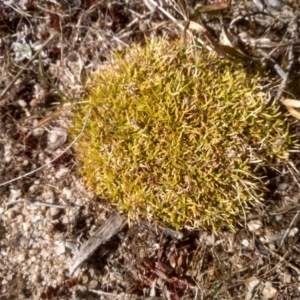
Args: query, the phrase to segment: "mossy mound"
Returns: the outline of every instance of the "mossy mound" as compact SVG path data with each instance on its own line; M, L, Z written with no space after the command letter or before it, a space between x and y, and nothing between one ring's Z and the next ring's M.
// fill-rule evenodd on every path
M171 225L177 228L184 226L200 226L217 230L224 226L232 228L237 215L243 214L253 200L261 200L265 185L262 175L266 167L275 166L286 160L293 143L286 120L281 112L278 104L268 102L264 94L258 92L258 74L250 76L241 66L219 58L211 53L199 52L195 53L187 46L160 40L148 43L144 48L134 47L125 54L118 56L106 67L93 74L87 82L89 93L86 99L87 103L81 106L74 114L75 133L79 134L88 111L92 108L91 116L83 135L76 147L77 154L83 164L82 174L88 186L92 187L101 198L106 198L120 210L126 210L130 218L145 217L164 225Z

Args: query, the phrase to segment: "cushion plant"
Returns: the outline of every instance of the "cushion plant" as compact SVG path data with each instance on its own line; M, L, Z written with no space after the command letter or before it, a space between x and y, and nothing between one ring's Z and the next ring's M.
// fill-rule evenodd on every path
M82 175L87 185L94 189L99 196L108 200L120 210L127 212L130 219L144 217L163 225L171 225L177 228L184 227L201 227L219 230L224 226L232 229L236 217L248 210L251 202L262 200L267 179L263 176L268 167L274 167L287 160L295 138L289 134L289 126L278 104L268 100L265 94L259 91L259 74L249 72L241 65L223 59L212 53L196 50L192 47L175 42L158 40L146 43L145 47L135 46L120 55L116 55L110 63L90 76L86 83L88 92L85 101L74 113L74 130L76 134L81 130L87 112L92 108L91 116L83 134L76 147L77 154L82 163Z

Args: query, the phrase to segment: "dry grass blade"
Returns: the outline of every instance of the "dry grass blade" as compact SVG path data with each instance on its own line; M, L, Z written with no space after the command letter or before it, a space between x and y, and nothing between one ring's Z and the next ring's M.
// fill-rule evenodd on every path
M54 112L49 115L45 117L33 128L31 129L33 130L57 118L66 111L72 110L71 109L73 105L71 103L67 103L65 104Z
M300 102L299 100L289 99L282 99L281 101L286 107L290 114L297 119L300 120L300 113L294 108L300 108Z

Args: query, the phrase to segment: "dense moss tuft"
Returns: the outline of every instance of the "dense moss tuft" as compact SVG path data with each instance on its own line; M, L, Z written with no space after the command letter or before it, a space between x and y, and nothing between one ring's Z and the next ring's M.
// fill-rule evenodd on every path
M83 162L82 174L88 186L92 187L102 198L106 198L120 210L127 210L130 218L143 216L161 224L174 226L178 228L184 226L201 226L217 230L224 226L232 228L237 215L243 214L253 200L261 200L265 185L263 173L266 167L275 166L287 159L293 143L287 123L277 103L268 102L265 95L257 90L258 74L249 75L241 66L219 58L211 53L195 52L187 46L160 40L148 43L145 47L134 47L121 56L117 56L109 65L94 73L87 82L89 93L86 98L87 103L81 106L74 114L75 133L80 132L87 112L92 108L91 116L83 136L78 142L76 149L79 159Z

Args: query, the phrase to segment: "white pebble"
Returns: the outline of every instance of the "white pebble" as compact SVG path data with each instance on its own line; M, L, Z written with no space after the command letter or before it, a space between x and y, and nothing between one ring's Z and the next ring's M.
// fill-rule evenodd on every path
M249 242L247 239L243 239L242 241L242 245L247 248L248 248L250 243Z
M250 232L254 232L261 228L262 226L262 222L259 220L255 220L248 222L248 224L247 225Z
M21 99L17 101L20 106L22 107L26 107L27 105L27 103L23 100Z
M32 132L33 136L38 137L42 136L44 132L44 129L39 127L32 130L34 131Z
M269 243L268 246L270 250L275 251L276 249L275 245L273 243Z
M20 215L16 216L16 218L15 218L18 223L23 223L24 221L24 216L22 214L18 214Z
M18 230L19 226L17 222L12 222L11 224L11 228L13 232L16 232Z
M50 149L54 150L58 148L63 144L66 142L67 138L67 132L61 129L57 129L52 131L48 134L48 145Z
M23 229L25 232L29 231L29 230L31 227L30 223L26 222L21 225L23 225Z
M21 190L20 189L14 190L16 189L11 189L10 201L14 201L18 199L22 194Z
M62 224L69 224L70 220L67 216L63 216L62 220Z
M55 177L58 179L62 177L69 172L69 169L65 167L62 167L56 172Z
M19 240L19 242L20 246L25 247L28 245L28 241L25 237L21 237Z
M62 254L64 254L66 249L65 248L64 242L60 242L62 241L58 242L55 242L56 246L55 251L56 255L58 256Z
M251 278L248 282L248 291L252 291L260 282L256 277Z
M87 283L89 280L87 275L83 275L81 282L82 280L82 284L87 284Z
M50 215L53 217L57 216L59 214L60 210L56 207L51 207L50 210Z
M29 161L27 160L23 160L22 164L23 166L27 166L29 163Z
M88 289L96 289L98 285L98 281L96 280L91 280L88 287L90 288Z
M32 99L34 100L30 101L30 103L29 103L31 107L36 107L38 105L38 101L36 99Z
M252 293L253 292L249 291L246 293L245 300L252 300Z
M12 274L8 274L6 277L7 282L8 281L11 281L13 279L13 275Z
M277 188L278 188L279 191L285 191L289 186L289 184L287 183L280 183Z
M77 250L78 250L76 245L75 243L70 241L66 241L65 243L65 247L69 249L73 255Z
M59 137L57 133L57 132L54 131L53 133L53 131L49 133L48 138L49 142L52 143L56 143Z
M289 236L290 237L294 237L299 231L300 230L296 227L295 227L293 228L289 231L288 237Z
M286 284L290 284L292 282L292 278L291 274L290 274L286 272L285 274L284 272L283 278L283 282Z
M95 270L93 268L89 268L88 272L90 276L90 278L93 278L95 274Z
M20 263L24 262L26 258L25 254L24 253L20 253L17 257L17 261Z
M263 296L263 299L268 300L266 299L271 299L275 297L277 293L277 290L272 286L271 282L267 282L266 281L265 286L262 292Z
M72 193L73 193L72 189L70 189L66 187L63 188L63 193L68 201L69 200L72 198Z

